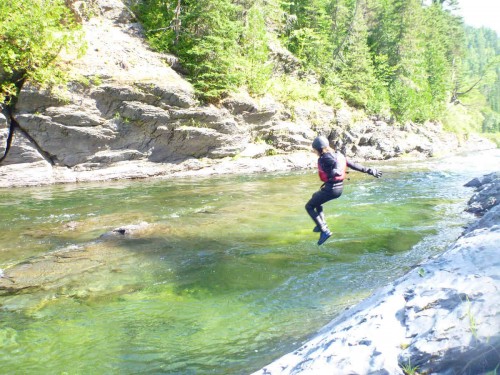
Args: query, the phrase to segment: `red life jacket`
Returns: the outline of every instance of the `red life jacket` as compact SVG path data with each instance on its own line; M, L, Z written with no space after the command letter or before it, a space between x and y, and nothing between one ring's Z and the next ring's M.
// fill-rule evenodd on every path
M347 161L344 155L340 153L336 153L335 156L336 160L335 167L332 171L333 177L332 175L331 181L336 182L340 182L344 180L346 176L347 168ZM326 182L330 180L327 173L323 169L320 162L320 159L318 159L318 174L321 181Z

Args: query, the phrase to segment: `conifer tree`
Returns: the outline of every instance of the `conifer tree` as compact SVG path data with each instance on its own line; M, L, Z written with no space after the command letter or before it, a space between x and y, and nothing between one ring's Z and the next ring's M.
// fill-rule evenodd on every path
M330 55L329 50L330 45L327 38L330 25L330 20L325 8L329 2L325 0L296 0L285 4L285 8L289 15L294 22L288 30L286 44L288 49L300 59L304 66L314 71L318 72L328 59Z
M368 108L370 101L375 100L374 89L376 84L373 65L368 44L368 33L364 13L365 2L359 0L358 9L353 20L353 25L350 29L345 42L341 48L341 52L339 56L338 70L341 81L342 89L341 93L346 100L354 106Z
M243 79L236 62L240 53L238 42L242 33L242 20L238 18L240 6L229 0L144 0L133 8L145 26L148 37L153 46L161 50L171 52L178 56L181 64L187 73L187 77L193 84L197 92L201 98L208 101L217 100L241 84Z
M138 13L154 46L177 55L200 96L207 100L217 100L232 90L244 84L254 94L265 93L266 83L271 75L268 46L270 39L280 40L299 60L302 68L299 77L313 75L321 85L321 95L329 102L334 102L340 97L352 105L376 113L391 114L399 121L422 121L441 117L451 96L453 102L469 91L464 88L479 89L491 108L499 108L500 73L492 68L492 37L487 33L475 35L472 50L475 58L464 58L463 23L448 10L457 6L457 0L433 0L425 3L420 0L157 0L138 0Z
M440 3L435 3L425 9L426 41L426 61L429 87L432 99L430 115L437 118L444 110L452 91L454 71L454 61L459 61L463 52L463 43L462 34L457 23L457 18L444 9Z
M266 86L266 82L270 79L272 72L272 66L269 60L269 51L268 44L269 42L266 27L266 17L265 7L262 1L255 1L247 11L246 9L241 40L241 52L242 56L240 63L244 82L251 93L260 94L264 93Z
M397 29L398 33L392 58L395 69L395 76L389 87L392 111L398 119L420 121L427 119L429 115L429 107L432 100L427 78L425 55L425 39L422 7L417 0L394 0L394 10L398 16Z
M213 100L219 98L238 86L241 82L241 75L233 64L234 59L239 53L239 47L237 43L242 31L241 24L237 19L238 7L229 0L190 0L185 2L185 15L182 21L183 26L179 38L179 43L172 49L179 57L183 65L190 73L190 78L201 97L207 100Z

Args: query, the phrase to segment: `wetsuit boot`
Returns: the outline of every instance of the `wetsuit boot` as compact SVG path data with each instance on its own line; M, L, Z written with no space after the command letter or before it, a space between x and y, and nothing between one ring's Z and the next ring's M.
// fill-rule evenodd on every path
M331 235L331 233L326 223L327 222L322 219L321 215L318 215L318 216L315 221L316 221L319 228L320 228L321 234L320 232L320 237L317 244L322 245Z
M331 233L329 229L327 227L326 230L322 230L320 234L320 237L317 244L320 245L322 245L327 239L331 237Z
M317 224L312 231L317 233L321 232L321 225ZM322 223L326 223L325 220L324 213L322 212L320 213L319 214L318 219L321 220Z

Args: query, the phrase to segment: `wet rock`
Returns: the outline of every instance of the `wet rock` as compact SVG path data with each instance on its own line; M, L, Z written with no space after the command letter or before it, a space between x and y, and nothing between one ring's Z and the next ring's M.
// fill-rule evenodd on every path
M112 230L101 235L99 239L103 240L125 238L130 238L138 235L142 233L151 226L146 222L142 222L137 224L128 225L116 228Z
M103 262L103 256L91 252L87 252L88 249L76 246L72 246L31 259L4 270L1 278L0 276L0 295L5 295L29 292L43 288L48 289L59 286L66 278L83 273L100 266Z
M484 215L486 211L490 210L500 202L500 173L494 172L479 179L479 177L468 182L465 186L476 188L476 192L470 199L466 211L474 214L478 216Z

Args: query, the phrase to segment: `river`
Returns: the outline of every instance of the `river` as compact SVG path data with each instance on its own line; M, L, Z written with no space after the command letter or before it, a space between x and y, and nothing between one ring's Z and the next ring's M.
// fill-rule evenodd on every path
M0 274L19 264L50 264L39 285L14 294L0 295L0 372L7 374L249 374L296 347L341 311L367 296L377 288L387 284L424 260L441 252L459 235L472 216L462 211L473 190L462 186L471 179L499 169L500 152L496 150L437 159L376 163L385 175L380 179L351 171L342 198L324 205L333 236L321 248L316 245L318 235L312 232L314 225L304 210L304 204L320 185L314 171L287 173L145 181L127 181L0 190ZM143 229L137 234L123 239L101 239L100 235L121 226L141 223ZM52 254L84 253L80 261ZM85 253L92 256L92 267L85 263Z

